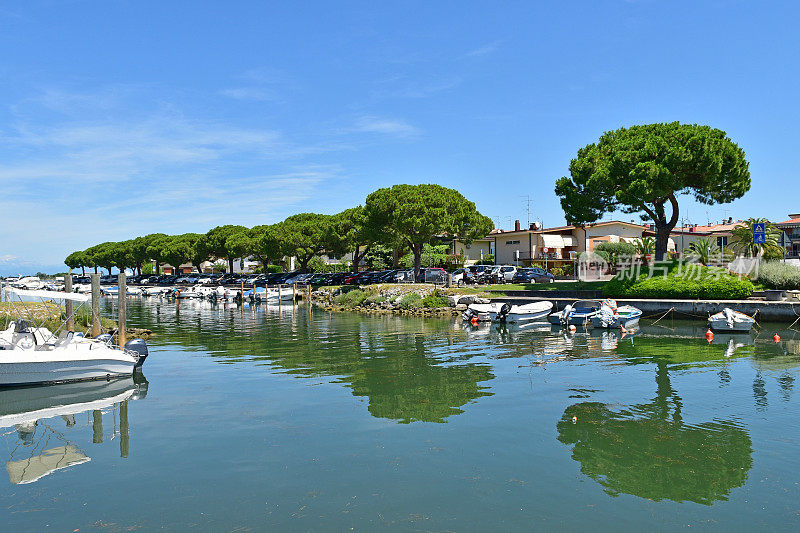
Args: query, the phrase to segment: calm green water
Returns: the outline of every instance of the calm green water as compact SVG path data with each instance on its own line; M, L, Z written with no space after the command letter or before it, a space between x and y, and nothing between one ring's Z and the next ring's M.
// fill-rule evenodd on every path
M298 307L259 309L194 302L131 301L130 323L157 330L145 369L146 382L120 381L0 392L0 418L7 475L0 475L0 508L5 530L100 531L156 530L239 531L401 530L444 531L727 529L797 530L800 525L800 421L795 383L800 365L800 333L785 331L780 345L771 341L775 326L767 326L761 336L719 336L709 346L701 323L661 322L625 339L617 332L565 335L548 327L523 331L486 326L465 329L459 321L334 314Z

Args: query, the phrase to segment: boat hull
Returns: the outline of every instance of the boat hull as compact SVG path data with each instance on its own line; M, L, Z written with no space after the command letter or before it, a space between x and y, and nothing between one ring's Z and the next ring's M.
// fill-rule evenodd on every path
M11 386L82 381L127 376L133 376L135 361L124 361L116 359L92 359L94 360L52 361L36 361L0 362L0 387Z

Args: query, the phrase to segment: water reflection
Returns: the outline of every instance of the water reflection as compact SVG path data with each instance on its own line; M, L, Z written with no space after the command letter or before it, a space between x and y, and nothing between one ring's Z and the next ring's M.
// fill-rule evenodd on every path
M491 394L486 383L494 378L489 363L469 361L477 353L464 349L467 333L448 321L416 319L395 316L367 317L351 314L330 314L300 306L285 305L257 306L199 301L182 301L177 303L148 302L128 314L144 327L165 333L162 340L206 351L225 364L246 361L268 364L273 369L304 378L327 377L351 389L354 396L368 398L368 412L374 417L394 420L400 423L423 422L445 423L448 417L462 413L464 405Z
M684 424L681 399L671 385L666 364L659 362L656 372L657 393L651 402L614 410L611 406L596 402L583 402L568 406L557 426L559 442L574 445L572 457L581 464L581 471L602 485L607 493L614 496L625 493L657 501L666 499L678 502L688 501L709 505L718 500L726 500L731 490L744 484L752 464L752 442L747 431L733 420L714 420L694 425Z
M108 381L96 381L29 387L0 389L0 428L11 428L4 435L10 451L6 466L11 484L23 484L32 483L56 471L91 461L91 459L73 436L74 430L82 425L82 415L87 414L87 425L91 427L92 443L98 444L104 441L118 439L121 458L129 456L130 438L127 401L145 398L148 383L142 375L135 377ZM113 428L109 437L103 429L103 416L111 413Z

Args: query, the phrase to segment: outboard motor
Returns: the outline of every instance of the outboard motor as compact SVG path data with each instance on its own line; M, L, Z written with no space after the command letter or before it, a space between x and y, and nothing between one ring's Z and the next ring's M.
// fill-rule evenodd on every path
M105 333L98 336L94 338L106 344L111 345L113 344L113 339L112 335L108 333Z
M124 349L133 352L137 353L139 357L137 362L135 366L135 371L140 371L148 355L148 349L145 340L138 338L129 341L124 345Z
M502 323L506 322L507 316L510 312L512 306L508 303L504 303L501 308L496 317L498 321Z
M573 305L569 304L564 308L562 316L562 324L566 325L568 324L572 314L573 310Z
M468 308L462 313L462 317L465 321L469 322L471 321L473 317L477 317L477 312L472 309Z
M15 322L15 326L14 333L31 333L30 328L30 323L26 320L17 320Z

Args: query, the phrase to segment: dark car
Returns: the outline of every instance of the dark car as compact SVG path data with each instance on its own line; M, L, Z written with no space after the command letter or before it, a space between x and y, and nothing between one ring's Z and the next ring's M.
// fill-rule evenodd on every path
M526 268L518 269L512 279L512 282L517 283L553 283L555 278L554 275L540 268L532 267L534 268Z

